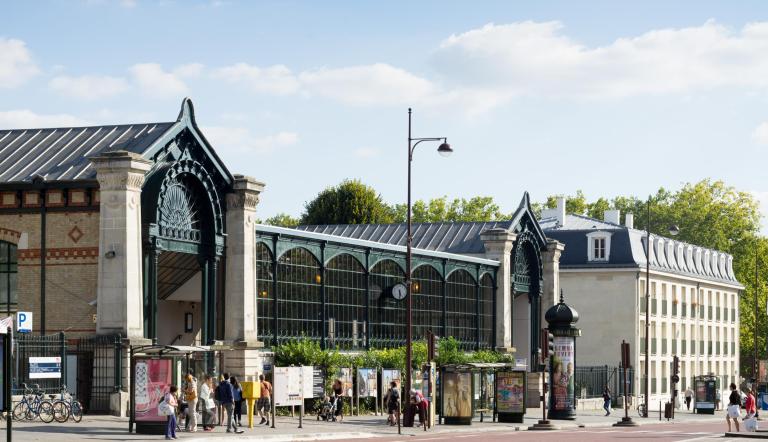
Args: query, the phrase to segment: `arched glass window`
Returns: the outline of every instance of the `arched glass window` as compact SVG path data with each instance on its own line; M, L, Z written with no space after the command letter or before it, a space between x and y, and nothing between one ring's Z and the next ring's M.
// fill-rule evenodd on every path
M476 346L477 326L477 288L475 280L470 273L465 270L458 270L451 273L447 280L446 312L447 320L447 335L452 336L459 341L462 348L466 350L472 349Z
M389 260L384 260L377 263L371 270L370 275L371 293L370 322L371 346L382 348L404 345L406 336L406 300L398 301L389 296L389 291L395 284L404 282L404 272L396 262Z
M17 245L8 242L0 241L0 311L3 311L8 314L17 311Z
M356 348L365 345L364 325L365 321L365 300L366 295L365 284L366 277L364 268L357 259L348 254L341 254L331 259L326 267L326 280L325 285L329 324L328 334L335 347L350 348ZM333 318L333 330L330 329L330 322Z
M494 284L492 276L487 273L480 278L481 291L480 302L480 348L493 348L495 338L493 335L494 313Z
M289 250L279 258L278 263L278 339L282 341L301 337L314 340L320 340L322 336L322 315L320 289L321 285L321 271L320 264L310 252L303 248L295 248Z
M415 269L413 276L414 286L412 287L413 295L413 340L425 339L427 330L431 330L436 334L440 335L442 329L443 321L442 315L443 309L443 298L442 294L443 284L441 276L436 269L428 265L424 265Z
M259 339L267 346L273 345L274 331L274 309L273 278L273 259L272 254L268 248L264 243L258 242L256 245L256 275L257 297L257 312L258 318L257 323Z

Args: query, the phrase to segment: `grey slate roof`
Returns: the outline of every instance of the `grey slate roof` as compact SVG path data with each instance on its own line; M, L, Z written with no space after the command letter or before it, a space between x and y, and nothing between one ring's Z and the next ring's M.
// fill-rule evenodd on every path
M567 214L565 220L565 226L560 225L555 218L541 219L540 223L547 236L565 244L565 248L561 256L560 269L599 268L629 268L644 269L646 265L646 244L645 231L629 228L625 226L583 216ZM698 246L657 235L650 234L651 247L649 256L651 269L676 274L742 287L735 277L733 269L733 257L726 253ZM587 234L598 231L610 233L610 248L609 261L588 261L588 241Z
M96 173L90 164L89 157L108 151L123 150L141 154L173 126L177 122L164 122L127 125L115 125L84 127L0 130L0 182L29 182L37 175L49 180L74 180L93 179Z
M413 247L426 250L462 254L482 254L485 250L479 234L487 229L498 228L509 229L512 221L497 221L495 222L453 222L431 223L413 223ZM312 232L357 239L395 245L406 246L407 224L368 224L346 225L316 225L300 226L296 229Z

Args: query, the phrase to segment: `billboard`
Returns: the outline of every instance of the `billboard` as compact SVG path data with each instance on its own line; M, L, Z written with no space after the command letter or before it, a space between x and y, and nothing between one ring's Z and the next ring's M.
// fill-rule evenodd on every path
M516 413L525 414L525 380L526 372L522 371L502 371L496 373L496 408L498 413Z
M159 414L157 410L160 401L169 391L172 380L173 370L171 359L137 359L135 363L135 377L134 384L135 406L135 414L137 422L163 422L167 420L167 417Z
M554 337L554 355L552 359L552 410L570 410L574 408L574 361L575 339L572 337Z
M472 375L468 372L444 372L441 382L443 382L444 408L445 417L472 417L472 398L471 394L472 386Z

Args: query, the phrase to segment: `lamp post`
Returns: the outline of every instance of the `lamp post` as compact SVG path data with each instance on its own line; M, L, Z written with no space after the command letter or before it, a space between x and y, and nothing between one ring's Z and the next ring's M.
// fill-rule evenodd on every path
M754 310L755 316L754 321L755 325L754 330L754 346L753 369L753 377L755 380L752 387L756 390L760 381L759 377L758 358L758 308L759 310L758 301L758 294L759 290L758 281L758 259L759 255L758 248L759 244L756 240L755 253L755 260L754 297Z
M644 395L644 410L643 417L647 418L649 414L650 392L650 381L649 377L650 357L649 345L650 337L650 310L651 310L649 293L650 287L650 249L651 205L651 196L649 196L647 203L646 241L646 273L645 296L646 311L645 314L645 359L644 376L645 380ZM670 235L675 236L679 233L679 228L675 225L671 225L668 231Z
M411 169L411 165L413 158L413 153L418 144L427 141L442 141L437 150L442 156L449 156L453 151L451 147L447 142L447 138L443 137L415 138L412 137L412 109L408 108L408 165L407 188L407 232L406 273L405 277L407 305L407 313L406 360L406 371L405 375L406 379L405 388L406 394L410 394L412 383L412 303L412 225L411 178L412 174Z

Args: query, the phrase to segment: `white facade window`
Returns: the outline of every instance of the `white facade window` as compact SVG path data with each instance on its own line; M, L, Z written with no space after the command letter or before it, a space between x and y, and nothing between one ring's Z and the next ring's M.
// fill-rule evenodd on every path
M588 261L609 261L610 253L610 247L611 233L598 231L587 234L588 242Z

